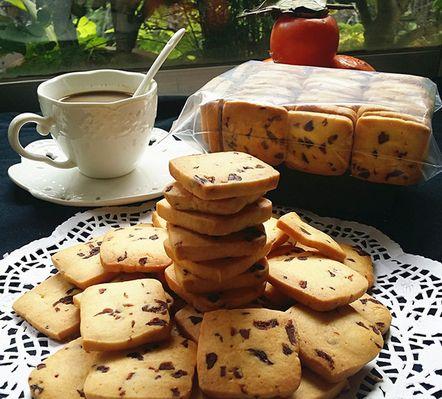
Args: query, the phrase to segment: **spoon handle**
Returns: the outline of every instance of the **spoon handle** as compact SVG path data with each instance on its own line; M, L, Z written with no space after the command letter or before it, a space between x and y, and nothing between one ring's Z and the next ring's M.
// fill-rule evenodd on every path
M133 97L143 94L147 90L149 86L151 81L172 51L176 46L183 36L185 32L185 28L181 28L175 33L167 43L153 63L151 67L148 71L140 84L134 94Z

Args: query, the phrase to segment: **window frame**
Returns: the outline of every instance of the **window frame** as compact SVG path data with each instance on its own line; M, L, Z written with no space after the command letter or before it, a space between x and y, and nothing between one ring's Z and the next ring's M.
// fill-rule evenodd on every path
M427 48L414 48L392 51L360 52L346 53L359 57L373 65L379 70L383 71L418 75L430 78L442 77L442 47L429 47ZM158 94L162 96L188 96L204 85L207 81L246 60L232 64L202 65L188 67L164 69L159 72L156 77L159 89ZM13 79L0 81L0 112L10 112L39 111L39 106L36 91L38 85L52 76ZM127 68L132 71L144 71L139 68L135 69Z

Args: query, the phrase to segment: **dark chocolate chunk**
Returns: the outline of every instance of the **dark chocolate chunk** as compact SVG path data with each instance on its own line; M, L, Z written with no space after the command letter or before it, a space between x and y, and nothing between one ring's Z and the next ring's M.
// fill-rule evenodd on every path
M327 141L329 144L333 144L338 138L338 135L336 134L329 136L327 140Z
M292 354L293 352L293 351L287 344L283 343L282 344L282 351L284 355L288 356Z
M168 313L168 309L167 302L161 300L155 299L155 302L159 305L157 306L153 306L145 305L142 307L142 311L154 313L159 313L165 315Z
M180 378L189 374L184 370L180 369L181 370L178 370L171 374L172 377L175 378Z
M253 323L254 327L261 330L267 330L271 328L273 328L279 325L278 320L276 319L272 319L268 320L262 320L264 321L258 320L254 320Z
M320 151L324 154L328 153L327 152L326 144L325 142L321 144L318 147Z
M257 349L252 348L248 348L247 351L251 354L256 357L262 362L268 365L272 365L274 364L268 357L265 351L264 351Z
M94 317L99 315L106 314L111 314L111 316L114 312L114 310L110 308L105 308L100 312L98 312L98 313L94 315Z
M330 277L335 277L336 275L336 274L329 270L328 271L330 275Z
M181 344L183 347L188 348L188 339L186 339L182 341Z
M158 370L174 370L175 368L172 362L168 361L169 362L162 362L159 366Z
M234 173L230 173L228 176L228 181L242 181L242 178L238 175Z
M153 326L153 325L158 326L166 326L168 324L166 320L158 318L155 318L146 323L146 325Z
M158 235L156 234L149 236L150 241L151 240L155 240L159 239Z
M223 343L223 338L221 334L217 332L213 334L218 337L221 343L222 341Z
M368 330L369 329L363 322L359 321L360 322L356 322L357 325L363 328Z
M81 390L77 389L77 391L78 395L82 398L86 398L86 396L83 390Z
M135 372L132 372L128 373L128 374L126 378L126 380L130 380L135 374Z
M300 256L296 258L299 260L304 261L308 259L308 257L306 256Z
M98 290L99 294L103 294L106 290L106 288L101 288Z
M217 361L218 357L216 353L212 352L206 354L206 360L207 370L211 370Z
M379 330L376 326L370 325L371 328L375 334L380 335L381 335L380 331ZM378 324L377 322L376 324Z
M306 289L307 287L307 281L303 280L300 280L298 284L299 284L299 285L302 289Z
M324 126L327 126L328 124L328 119L326 118L320 123Z
M230 335L233 336L234 336L238 333L236 328L232 327L231 327L230 331Z
M245 339L249 339L250 333L250 329L240 329L239 332L241 336Z
M290 343L293 345L296 345L297 343L296 330L295 325L294 325L292 320L290 320L286 323L285 328L285 330Z
M314 130L314 128L313 120L311 120L307 122L304 126L305 127L303 127L305 131L312 132L310 131Z
M335 367L334 361L332 357L328 354L325 352L321 350L315 349L317 356L325 360L328 364L331 370L332 368L332 371Z
M166 187L164 191L164 192L168 192L172 190L173 187L174 186L170 185ZM196 167L192 168L195 169L195 168Z
M98 371L102 371L100 372L105 373L109 371L109 367L104 365L100 365L96 367L97 372Z
M136 359L140 361L144 360L144 359L143 355L139 352L131 352L126 355L129 359L130 358Z
M147 257L144 257L140 258L138 262L140 264L138 265L144 266L147 262Z
M242 370L240 368L236 367L235 367L232 369L234 377L238 379L244 378L243 377Z
M303 233L307 235L311 235L311 233L302 227L300 227L300 229Z
M385 133L386 132L381 132L378 136L378 142L379 144L383 144L389 141L389 134Z
M304 145L305 145L305 147L309 149L310 148L314 146L314 142L307 137L302 138L304 139L298 139L298 142Z
M195 176L193 178L199 183L203 185L205 185L208 181L208 180L204 178L197 175L193 175Z
M225 377L226 375L226 366L221 366L220 369L220 375L221 377Z
M179 389L175 387L176 388L171 388L172 396L175 397L180 397L180 393Z
M117 262L121 262L127 258L127 250L126 252L125 250L124 255L120 256L117 258Z
M46 367L46 364L45 363L41 363L37 365L36 368L38 370L40 370Z
M194 326L195 325L196 325L202 322L203 318L199 316L190 316L188 317Z
M54 307L60 303L62 304L69 305L73 304L73 295L70 295L63 297L58 300L51 305Z

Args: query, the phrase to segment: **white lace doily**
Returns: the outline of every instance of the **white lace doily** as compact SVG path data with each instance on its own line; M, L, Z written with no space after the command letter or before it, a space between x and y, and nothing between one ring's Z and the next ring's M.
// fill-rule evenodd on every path
M393 323L384 347L379 356L351 379L351 389L340 398L388 398L393 399L436 398L442 396L442 330L441 326L442 306L442 266L439 262L404 253L399 246L375 228L356 223L321 217L300 210L301 215L309 222L337 239L357 244L371 254L374 260L377 279L373 294L391 309L393 316ZM12 304L15 299L54 272L49 256L61 248L103 233L112 227L117 227L149 220L153 202L137 207L102 208L79 213L56 228L51 236L33 242L13 252L0 261L0 368L0 398L29 398L29 391L27 381L30 370L58 348L59 344L45 337L13 313ZM285 213L291 209L276 207L274 212Z

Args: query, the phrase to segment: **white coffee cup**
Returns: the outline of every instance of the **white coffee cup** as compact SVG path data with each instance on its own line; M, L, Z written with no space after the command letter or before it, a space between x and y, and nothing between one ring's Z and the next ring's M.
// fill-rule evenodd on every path
M124 175L132 171L141 155L145 152L154 123L157 109L157 84L153 80L147 94L111 102L63 102L59 99L77 93L96 91L117 91L133 93L143 79L144 74L113 70L98 70L95 71L68 73L49 80L39 85L37 92L43 117L32 113L22 113L11 121L8 132L9 141L13 149L24 158L44 162L52 166L65 169L76 167L85 175L94 178L112 178ZM67 157L67 161L58 161L42 155L31 153L23 148L19 140L19 133L22 125L33 122L37 124L37 131L42 135L51 134Z

